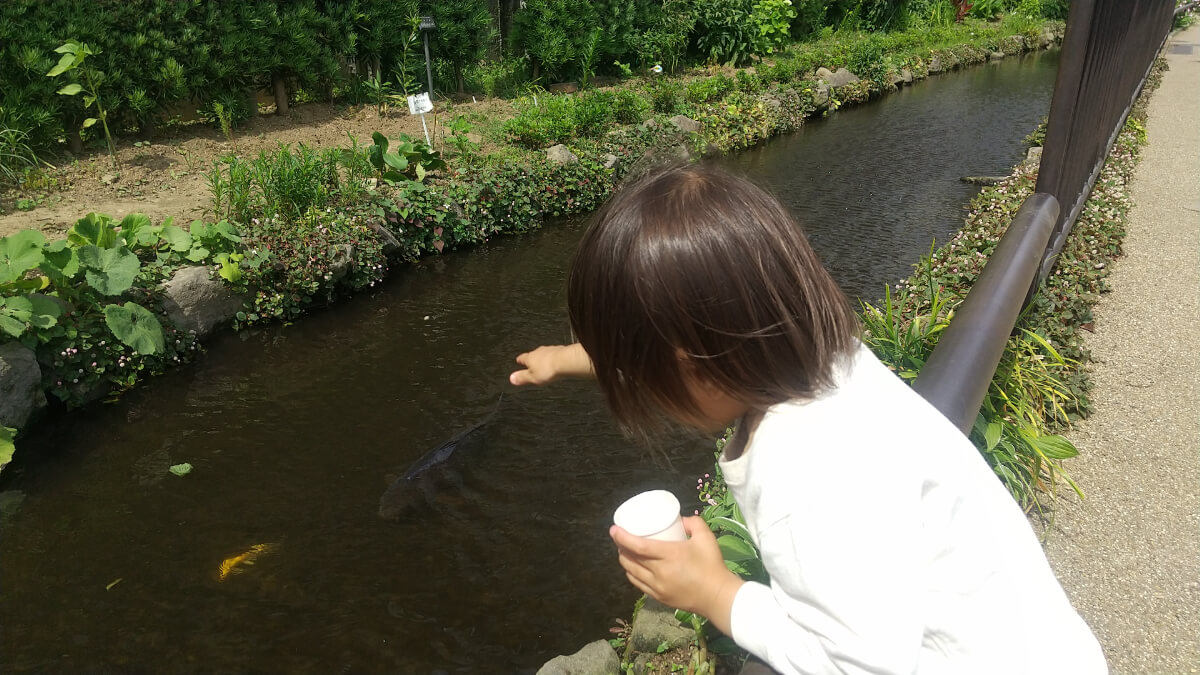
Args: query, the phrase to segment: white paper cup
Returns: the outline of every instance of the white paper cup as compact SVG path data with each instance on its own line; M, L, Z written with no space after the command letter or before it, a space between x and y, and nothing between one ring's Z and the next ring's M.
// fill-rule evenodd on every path
M680 514L680 504L673 494L665 490L651 490L639 494L625 501L614 513L613 522L633 535L664 541L685 541L687 538Z

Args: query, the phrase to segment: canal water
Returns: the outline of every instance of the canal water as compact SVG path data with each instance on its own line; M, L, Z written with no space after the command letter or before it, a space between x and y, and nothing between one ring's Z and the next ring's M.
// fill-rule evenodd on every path
M683 435L664 438L652 451L633 445L616 431L592 385L567 381L542 389L513 390L506 381L514 355L536 345L566 341L564 270L584 225L575 221L410 266L377 289L298 322L217 336L195 365L153 380L111 405L96 406L37 428L21 444L31 460L6 473L2 488L27 495L0 535L0 662L5 672L531 673L545 660L606 636L616 617L627 617L637 594L625 581L606 533L612 508L639 490L663 486L693 504L696 478L712 466L713 439ZM1002 174L1024 154L1020 141L1047 111L1057 57L1049 52L936 77L869 104L844 111L722 163L767 185L792 208L845 291L870 300L907 273L912 262L957 228L974 189L957 181L961 175ZM487 415L504 392L497 416L414 508L395 523L379 520L375 508L389 481L430 448ZM167 468L186 461L194 467L189 476L173 476Z

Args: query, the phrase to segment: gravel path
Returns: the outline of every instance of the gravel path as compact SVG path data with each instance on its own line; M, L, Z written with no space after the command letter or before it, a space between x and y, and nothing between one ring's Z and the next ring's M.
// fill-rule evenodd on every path
M1095 414L1067 434L1079 447L1081 455L1066 466L1088 495L1086 500L1062 499L1046 548L1057 573L1079 611L1095 631L1106 652L1113 675L1200 673L1200 87L1200 24L1174 36L1166 56L1171 66L1149 104L1148 140L1130 189L1136 204L1130 215L1124 258L1114 265L1109 281L1112 290L1096 307L1095 333L1087 340L1092 352Z

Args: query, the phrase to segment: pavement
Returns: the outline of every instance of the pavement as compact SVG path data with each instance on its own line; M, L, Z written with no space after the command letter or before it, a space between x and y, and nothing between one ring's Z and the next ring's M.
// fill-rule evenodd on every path
M1200 85L1200 23L1173 35L1165 54L1170 66L1148 107L1148 141L1130 187L1136 206L1130 211L1124 257L1113 264L1109 284L1112 289L1095 308L1095 331L1086 341L1092 353L1093 415L1066 434L1078 447L1081 455L1065 466L1087 495L1082 503L1072 494L1060 499L1045 547L1051 562L1078 611L1095 631L1107 655L1112 675L1200 673Z

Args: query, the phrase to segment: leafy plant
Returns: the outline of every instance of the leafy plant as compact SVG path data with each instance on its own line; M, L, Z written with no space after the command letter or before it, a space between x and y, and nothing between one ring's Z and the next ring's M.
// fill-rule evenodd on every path
M595 70L600 42L601 32L599 28L595 28L592 32L587 40L583 44L579 54L579 59L580 76L579 85L581 89L586 88L591 78L595 76Z
M663 0L661 7L655 7L645 24L647 28L633 39L634 50L639 56L643 68L662 63L668 73L675 73L684 59L689 42L689 38L696 23L696 16L693 10L693 4L688 0Z
M28 141L28 133L24 130L0 125L0 187L7 185L15 186L20 184L27 171L36 167L40 164L40 160Z
M792 5L792 0L758 0L754 5L751 19L756 25L758 29L758 34L753 45L753 50L756 55L770 54L782 47L790 40L791 24L797 14Z
M440 157L440 153L433 150L422 141L415 141L402 132L394 143L394 150L388 151L392 144L386 136L379 132L372 132L373 145L366 147L369 160L381 179L392 184L402 183L410 180L423 181L428 172L445 168L446 164Z
M696 21L693 34L695 47L707 63L737 66L747 63L755 53L755 47L759 37L759 28L753 21L753 6L751 0L713 0L695 5Z
M86 118L81 125L85 130L99 121L103 128L107 145L112 161L116 163L115 150L108 124L108 113L100 97L100 85L104 80L104 74L86 65L86 57L101 53L97 50L93 51L86 43L70 40L53 51L62 55L59 61L46 75L52 77L77 70L84 83L72 82L59 89L57 93L61 95L73 96L83 93L84 108L96 107L98 118Z
M470 134L473 128L470 122L462 115L457 115L446 125L450 132L445 141L454 149L455 155L469 160L480 148L479 144L470 139Z

